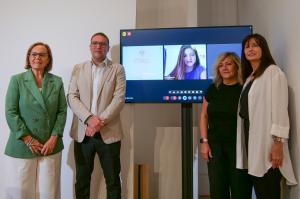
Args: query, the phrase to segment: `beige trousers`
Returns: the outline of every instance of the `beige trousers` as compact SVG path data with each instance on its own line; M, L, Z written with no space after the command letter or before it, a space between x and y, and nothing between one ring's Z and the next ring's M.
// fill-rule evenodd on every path
M61 162L61 152L53 155L37 157L38 158L27 159L15 158L6 156L5 160L6 162L6 167L5 178L6 182L5 194L7 199L60 199L60 184Z

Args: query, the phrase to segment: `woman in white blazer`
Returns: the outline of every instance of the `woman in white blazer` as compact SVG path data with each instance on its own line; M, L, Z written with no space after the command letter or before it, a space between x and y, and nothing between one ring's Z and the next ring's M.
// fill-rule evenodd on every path
M268 45L264 37L258 34L253 34L246 37L242 44L242 53L241 60L242 62L243 76L246 81L240 99L238 111L237 132L237 168L243 169L247 169L251 177L257 197L259 199L280 199L280 182L283 176L286 180L288 184L293 185L297 184L294 174L291 162L288 148L289 128L288 103L288 87L286 77L279 67L275 65L275 62L271 55Z

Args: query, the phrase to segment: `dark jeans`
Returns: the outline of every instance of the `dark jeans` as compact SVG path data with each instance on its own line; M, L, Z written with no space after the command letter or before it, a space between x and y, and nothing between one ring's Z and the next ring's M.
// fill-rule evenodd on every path
M208 170L210 186L210 199L251 199L252 193L252 184L251 179L249 174L248 176L247 170L236 169L236 147L235 143L211 143L210 146L212 153L213 158L210 159L208 163Z
M119 176L121 168L120 161L120 152L121 142L118 142L110 144L105 144L102 139L99 132L93 137L85 137L82 143L74 142L74 152L76 167L76 174L75 193L77 199L90 199L90 190L91 176L93 171L95 154L97 154L100 160L101 167L102 167L105 179L107 192L107 199L121 199L121 189L120 176Z
M282 176L279 170L280 169L274 169L270 168L266 174L262 177L257 177L253 176L251 177L252 179L257 199L280 199L281 191L280 183L281 181Z

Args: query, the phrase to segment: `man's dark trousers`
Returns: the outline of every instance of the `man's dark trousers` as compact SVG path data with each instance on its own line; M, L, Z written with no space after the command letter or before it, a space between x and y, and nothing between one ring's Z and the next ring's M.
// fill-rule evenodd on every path
M107 191L107 199L121 199L121 189L120 176L119 176L121 168L120 161L120 153L121 141L110 144L105 144L102 139L100 133L96 133L94 137L85 137L82 143L74 142L74 152L76 167L76 174L75 193L77 199L90 199L90 190L91 176L93 171L94 165L94 160L96 152L100 160L101 167L102 167L105 179Z

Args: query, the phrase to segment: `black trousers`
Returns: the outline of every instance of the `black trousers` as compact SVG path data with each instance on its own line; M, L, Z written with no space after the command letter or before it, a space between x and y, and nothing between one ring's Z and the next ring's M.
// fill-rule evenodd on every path
M254 187L257 199L280 199L281 195L281 189L280 184L282 177L282 176L279 169L278 168L276 169L270 168L266 174L262 177L251 176L251 177ZM246 149L248 155L248 149L249 131L249 127L250 123L248 119L244 119L244 129L245 137ZM256 154L259 155L261 154Z
M210 143L210 147L212 151L212 158L208 162L208 169L210 188L210 199L251 199L252 193L252 184L250 175L248 175L247 170L236 169L236 147L235 143Z
M271 168L270 168L266 174L262 177L259 177L251 176L253 183L257 199L280 199L281 195L281 189L280 184L282 177L282 176L278 168L275 169Z
M120 152L121 142L118 142L110 144L105 144L102 139L100 133L96 133L94 137L85 137L82 143L74 142L74 152L76 168L76 174L75 193L77 199L90 199L90 190L91 176L93 171L95 154L97 154L100 160L101 167L102 167L105 179L107 192L107 199L121 199L121 189L120 176L119 176L121 168L120 161Z

